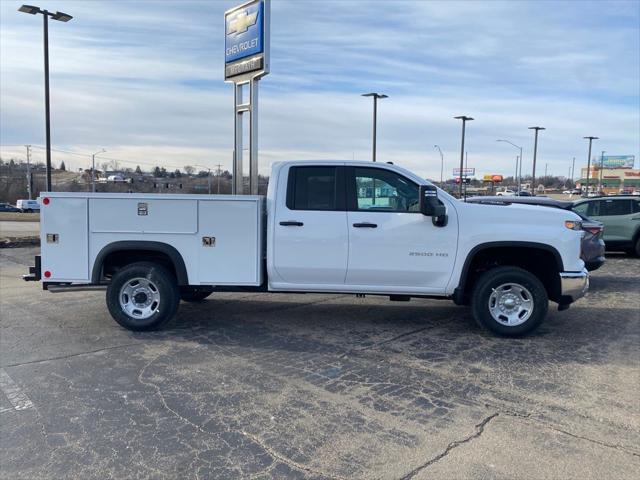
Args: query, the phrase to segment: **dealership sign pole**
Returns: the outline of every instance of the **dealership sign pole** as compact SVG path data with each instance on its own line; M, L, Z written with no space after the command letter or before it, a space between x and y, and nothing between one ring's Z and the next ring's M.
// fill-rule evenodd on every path
M234 83L234 153L232 194L243 194L243 129L242 114L249 113L249 156L250 160L249 185L249 193L253 195L258 194L258 83L261 77L269 73L270 29L270 0L254 0L225 11L225 81ZM243 89L248 86L248 98L244 100Z

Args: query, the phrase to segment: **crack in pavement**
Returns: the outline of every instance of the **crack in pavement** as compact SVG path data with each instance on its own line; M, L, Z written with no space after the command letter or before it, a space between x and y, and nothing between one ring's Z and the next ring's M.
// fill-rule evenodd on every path
M145 345L140 342L111 346L89 351L79 352L61 356L48 358L29 361L21 363L9 364L5 365L1 365L0 368L7 368L46 362L51 361L59 360L85 355L89 355L95 353L121 348L138 345Z
M264 444L259 438L254 435L244 431L239 432L258 445L273 458L297 470L317 475L320 475L327 478L335 480L346 480L346 477L342 477L328 474L324 472L303 465L281 455L270 447Z
M450 443L443 452L434 457L425 463L417 467L401 478L401 480L411 480L416 474L447 456L452 450L481 436L487 424L497 417L501 413L497 412L483 419L479 424L475 425L475 432L471 435L461 440L457 440Z
M384 340L377 342L365 347L357 349L353 349L342 354L337 357L339 358L345 358L353 353L357 353L366 351L389 343L396 341L396 340L434 328L434 325L429 326L425 327L397 335L389 339Z

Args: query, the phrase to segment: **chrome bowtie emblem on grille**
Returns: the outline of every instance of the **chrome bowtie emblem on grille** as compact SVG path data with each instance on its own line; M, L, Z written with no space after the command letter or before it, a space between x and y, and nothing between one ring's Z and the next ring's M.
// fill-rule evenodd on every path
M258 12L254 12L250 14L245 10L238 13L234 18L229 21L229 25L227 35L235 34L237 35L246 32L248 28L256 24Z

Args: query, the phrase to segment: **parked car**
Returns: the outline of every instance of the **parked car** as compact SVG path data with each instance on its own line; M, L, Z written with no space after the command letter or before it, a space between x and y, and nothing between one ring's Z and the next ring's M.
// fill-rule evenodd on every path
M16 201L16 206L20 212L24 213L39 212L40 210L40 203L36 200L32 200L20 199Z
M530 197L533 195L530 192L523 190L516 194L516 196L525 197Z
M604 239L608 250L622 250L640 257L640 199L634 196L622 196L618 196L580 200L574 203L573 212L580 214L604 223Z
M516 192L510 189L506 189L498 191L496 193L497 196L512 196L516 195Z
M0 212L20 212L20 209L8 203L0 203Z
M596 270L604 264L605 260L605 242L603 239L603 232L604 228L603 223L589 218L579 212L575 212L582 218L582 228L585 234L582 240L581 248L581 257L585 263L587 270L592 271ZM467 199L467 202L475 203L496 204L509 204L513 203L520 204L536 205L567 210L572 210L574 206L574 202L557 200L546 197L532 196L523 198L516 197L512 198L496 197L474 197Z

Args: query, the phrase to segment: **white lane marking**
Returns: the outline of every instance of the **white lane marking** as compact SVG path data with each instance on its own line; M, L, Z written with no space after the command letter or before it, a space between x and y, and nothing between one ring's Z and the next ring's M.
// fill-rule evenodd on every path
M35 407L34 406L30 399L21 390L4 369L0 369L0 388L9 401L13 406L15 410L24 410ZM11 410L10 408L5 408L0 411L0 413Z

